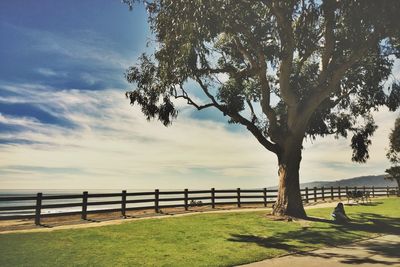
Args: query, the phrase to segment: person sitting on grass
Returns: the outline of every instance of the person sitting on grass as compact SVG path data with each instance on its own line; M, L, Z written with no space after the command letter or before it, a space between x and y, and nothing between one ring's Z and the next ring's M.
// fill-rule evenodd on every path
M333 220L338 223L347 223L351 220L350 219L346 214L345 212L343 203L339 202L335 208L332 214Z

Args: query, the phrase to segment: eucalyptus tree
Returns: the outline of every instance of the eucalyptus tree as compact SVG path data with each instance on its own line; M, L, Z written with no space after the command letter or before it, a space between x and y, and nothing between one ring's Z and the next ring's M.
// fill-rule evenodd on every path
M384 178L387 179L392 180L397 182L399 188L400 186L400 117L396 119L394 127L391 132L389 136L389 147L387 155L387 158L395 165L385 171L388 175ZM398 191L398 195L400 195L400 191Z
M331 135L347 137L351 133L352 161L363 162L367 161L370 139L376 128L371 112L384 104L394 111L399 106L400 90L399 86L383 85L391 74L395 57L399 57L400 0L320 0L284 0L192 0L123 0L132 8L138 1L146 6L152 35L154 52L140 56L137 64L126 71L126 79L136 87L126 94L132 104L138 104L147 119L156 118L168 127L178 113L173 99L183 99L197 110L216 109L229 118L229 122L244 125L264 148L277 155L279 183L279 193L273 210L273 214L305 217L299 185L299 170L302 157L302 146L304 138Z

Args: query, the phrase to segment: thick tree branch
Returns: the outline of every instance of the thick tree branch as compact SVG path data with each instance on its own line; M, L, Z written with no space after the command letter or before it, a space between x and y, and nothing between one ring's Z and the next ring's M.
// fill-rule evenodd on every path
M251 65L251 69L255 72L260 82L261 90L261 95L260 104L263 112L267 117L270 123L270 127L269 131L270 137L274 140L279 139L277 134L278 130L276 113L270 104L270 95L271 89L267 77L267 68L265 56L262 48L259 43L257 43L255 39L254 41L252 33L240 25L236 25L246 37L249 41L257 56L257 60L253 59L250 52L245 48L237 37L235 37L235 42L237 46L240 53L249 61Z
M278 126L277 123L277 116L275 110L271 107L270 100L270 94L271 90L266 75L267 71L267 67L264 55L260 48L258 51L258 56L260 60L260 64L259 68L258 75L260 81L261 89L261 95L260 104L263 112L267 117L270 123L269 133L273 141L277 141L280 139Z
M271 9L272 13L276 18L281 45L281 60L279 70L279 82L281 95L283 99L287 104L289 108L296 106L298 101L296 96L290 87L290 76L292 71L293 57L295 46L295 41L293 32L292 21L292 14L294 6L294 1L291 3L283 1L272 1L272 3L267 3ZM291 5L287 7L282 7L279 5Z
M234 121L239 123L243 125L254 135L261 145L262 145L267 149L272 152L276 154L278 153L278 146L267 139L265 137L258 127L253 123L242 116L239 113L230 111L224 106L218 103L215 98L209 91L207 87L202 81L199 77L196 77L196 81L200 86L207 97L211 100L215 107L221 111L224 115L227 115L231 117Z
M345 62L341 63L334 62L335 60L331 61L331 62L327 68L327 72L328 76L325 80L320 80L319 87L315 90L320 92L316 95L316 100L322 100L328 96L336 90L341 80L344 76L347 70L348 70L356 63L360 60L367 55L368 51L371 47L371 45L375 45L378 41L379 37L377 36L373 36L367 39L365 43L361 44L358 49L354 49L352 53Z
M359 60L360 60L365 53L369 49L366 46L361 48L354 51L348 59L348 60L335 68L331 65L326 71L328 74L328 72L332 75L327 75L328 77L321 81L318 86L314 90L314 94L306 101L302 104L303 110L303 114L306 114L307 117L311 116L311 115L322 102L326 98L337 89L340 82L347 70L352 66ZM324 71L320 74L322 75Z
M313 91L313 95L301 104L300 119L296 122L297 128L302 128L301 124L307 124L308 120L321 103L339 88L339 85L345 74L348 69L349 69L366 55L371 46L376 44L382 37L376 34L375 34L365 40L365 42L361 43L358 49L354 49L352 53L345 62L341 63L335 62L339 59L334 59L329 62L327 69L322 71L320 75L319 83Z
M325 17L325 33L324 37L325 41L325 45L324 50L322 54L322 68L323 70L327 69L329 62L331 59L334 50L335 42L334 30L335 20L334 12L335 6L335 0L325 0L322 6Z

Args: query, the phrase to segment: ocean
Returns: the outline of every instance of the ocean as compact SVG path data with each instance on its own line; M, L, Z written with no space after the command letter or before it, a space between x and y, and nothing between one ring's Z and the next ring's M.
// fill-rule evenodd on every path
M2 189L0 192L0 199L3 197L35 197L38 192L43 193L43 196L66 195L82 195L84 190L74 189L57 190L49 189L12 189L6 190ZM87 211L97 210L114 209L121 208L121 204L90 205L90 203L99 202L120 201L122 196L110 197L90 197L90 194L119 193L123 192L115 189L93 189L87 190L89 195ZM78 205L73 207L53 208L44 208L41 210L41 214L46 214L70 212L74 212L81 211L82 198L77 198L73 199L42 199L42 205L61 204L70 204L75 203ZM34 215L35 209L17 210L4 210L5 207L18 206L36 206L36 200L0 201L0 217L15 215ZM166 189L159 192L174 191L183 191L179 194L160 194L160 205L175 205L184 204L184 200L176 201L162 201L162 199L171 198L184 198L183 189ZM152 206L154 205L154 195L147 195L143 196L127 196L127 200L133 200L150 199L150 201L142 203L127 203L125 208ZM218 193L218 196L232 196L231 198L217 199L215 201L217 205L220 202L235 202L237 199L235 193ZM191 197L203 197L208 199L200 200L204 203L208 203L211 202L210 197L211 197L210 193L192 194L191 195L189 190L189 203ZM132 189L127 191L128 193L139 192L154 192L154 189ZM262 193L257 193L258 198L247 199L247 201L263 201ZM246 195L254 195L251 193L246 193ZM268 198L268 202L273 199ZM198 189L201 190L210 190L208 189Z
M0 197L35 197L39 191L45 196L64 195L82 195L84 190L74 189L64 189L66 190L58 189L57 190L51 189L12 189L6 190L2 189L0 192ZM72 207L54 208L41 210L41 214L45 214L67 212L72 212L81 211L82 198L76 198L72 199L54 199L52 200L42 199L42 205L78 203L78 206ZM5 211L1 210L2 207L19 206L32 206L36 205L36 200L19 200L17 201L0 201L0 218L1 216L16 215L33 215L35 211L33 209L29 210L25 210ZM87 206L88 211L120 208L122 206L118 204L113 204L109 205L103 205ZM121 197L97 197L95 198L89 198L88 203L95 202L121 201ZM89 190L86 190L90 194L119 193L123 192L115 189L93 189ZM133 190L126 190L129 192L150 192L155 191L150 189L137 189ZM150 205L150 203L135 203L135 206L145 206ZM126 199L137 199L137 197L130 197ZM127 204L127 208L133 205ZM149 198L155 198L152 196L147 196ZM142 198L146 198L146 196L140 196Z

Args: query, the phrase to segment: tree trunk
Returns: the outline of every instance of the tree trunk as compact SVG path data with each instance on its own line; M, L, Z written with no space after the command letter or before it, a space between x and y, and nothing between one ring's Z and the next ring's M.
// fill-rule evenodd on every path
M278 155L279 169L278 173L279 177L279 184L277 200L273 209L273 215L282 216L288 216L300 218L305 218L307 217L303 206L300 189L299 178L299 173L301 158L302 140L302 136L300 141L294 142L291 140L286 140L284 150Z

